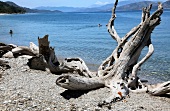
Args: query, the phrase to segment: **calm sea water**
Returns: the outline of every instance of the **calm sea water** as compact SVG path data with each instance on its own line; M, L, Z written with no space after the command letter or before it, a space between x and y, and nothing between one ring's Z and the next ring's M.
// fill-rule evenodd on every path
M0 15L0 42L11 43L19 45L29 45L29 42L33 42L36 44L38 43L37 38L42 37L47 34L49 34L50 45L55 47L56 55L60 57L81 57L87 64L91 64L96 71L98 66L106 58L110 55L116 46L116 42L112 39L108 33L105 25L107 24L109 19L110 19L111 13L51 13L46 14L34 14L12 15ZM170 18L170 11L166 10L162 16L162 21L160 25L153 31L152 36L152 41L154 45L155 51L152 57L142 66L142 70L139 72L146 77L152 79L153 81L158 80L162 81L166 80L170 80L170 30L169 32L170 26L169 22ZM131 11L127 12L117 12L117 18L115 22L115 26L118 33L122 37L132 28L137 25L140 21L141 15L141 11ZM12 37L8 34L10 29L12 29L14 33ZM146 54L147 48L143 51L142 55ZM103 25L102 27L98 27L99 23Z

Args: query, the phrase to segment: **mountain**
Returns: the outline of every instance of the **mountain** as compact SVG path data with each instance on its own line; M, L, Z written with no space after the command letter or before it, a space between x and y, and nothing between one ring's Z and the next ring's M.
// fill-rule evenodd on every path
M99 11L103 12L104 10L104 12L109 10L110 12L110 10L113 6L115 4L112 3L110 4L103 5L101 6L97 6L99 7L95 6L95 5L88 8L84 8L84 9L77 10L77 12L101 12ZM133 3L140 1L144 1L142 0L132 0L130 1L121 1L118 3L118 7L121 6Z
M17 7L21 7L13 2L9 1L6 1L8 2L4 2L11 6Z
M44 10L46 9L42 10L36 9L24 8L26 11L26 13L60 13L61 11L56 10L50 11L52 10Z
M20 7L16 6L18 7L16 7L5 2L1 2L0 0L0 13L10 13L8 14L17 13L25 13L26 11L24 8Z
M122 11L131 10L142 10L142 8L150 5L150 4L154 5L152 7L152 9L157 9L158 4L157 6L158 1L160 1L164 3L163 4L164 9L170 9L170 0L158 0L157 1L153 0L126 0L124 1L120 1L118 4L117 10L121 11L122 9ZM99 7L95 7L94 13L96 11L100 12L104 12L111 11L114 4L113 3L111 4L107 4ZM87 9L83 9L87 11L90 10L88 7ZM91 13L93 9L91 7L91 11ZM97 9L99 10L96 10Z
M54 10L55 11L48 10L44 10L32 9L27 8L26 11L26 13L60 13L62 11Z
M121 1L118 3L118 7L121 6L122 6L134 3L141 2L145 0L124 0L126 1Z
M163 3L163 7L166 9L170 9L170 0L167 0L167 1Z
M58 10L62 12L77 12L75 11L83 9L85 8L72 7L67 7L63 6L59 7L50 7L40 6L42 7L37 7L33 9L44 10L50 10L51 11Z
M150 5L151 3L152 5L152 9L157 9L158 5L158 2L150 1L142 1L144 2L139 2L126 5L118 7L117 10L142 10L142 8ZM166 9L170 9L170 0L163 2L163 8Z
M32 9L24 7L22 7L18 5L13 2L9 1L5 2L3 2L11 6L16 8L20 8L24 10L26 14L27 13L53 13L56 12L54 13L58 12L62 12L57 10L50 11L52 10L44 10Z
M130 4L118 7L117 10L125 11L128 10L142 10L142 8L150 5L151 3L152 5L152 9L156 7L157 7L157 3L156 2L148 1L144 1L140 2L132 3Z
M94 7L89 8L81 7L64 7L66 6L58 7L46 7L40 6L42 7L37 7L33 9L44 10L51 10L51 11L55 10L59 10L63 12L98 12L102 10L97 7L96 8Z
M34 9L43 10L51 10L51 11L55 10L59 10L63 12L98 12L109 9L113 7L113 2L112 4L108 4L104 5L100 6L102 5L93 5L89 7L68 7L64 6L60 7L45 7L43 6L34 8ZM123 1L119 3L121 5L119 6L130 3L127 1ZM130 4L132 2L131 0Z
M113 7L113 3L109 4L107 4L100 6L102 5L95 5L97 4L92 5L89 7L63 7L65 6L61 7L37 7L34 9L43 10L51 10L51 11L55 10L59 10L63 12L104 12L111 11L112 7ZM117 10L142 10L142 8L147 6L152 3L153 5L153 9L156 8L157 8L157 1L153 0L146 0L148 1L144 0L126 0L124 1L120 1L118 4ZM163 0L160 1L164 2L164 8L166 8L170 7L168 4L170 0L169 1Z
M24 7L22 7L18 5L13 2L9 1L6 1L8 2L4 2L11 6L21 8L25 10L25 12L30 12L31 10L31 9Z
M129 0L125 1L120 1L118 4L117 10L123 11L130 10L142 10L142 8L150 5L150 4L154 5L152 6L153 8L151 9L156 9L157 7L157 2L159 1L151 0L146 0L148 1L144 0ZM111 11L114 4L106 4L108 5L99 6L101 7L95 7L102 12L104 12ZM170 0L166 1L167 0L161 0L163 3L164 1L163 5L165 9L170 8Z

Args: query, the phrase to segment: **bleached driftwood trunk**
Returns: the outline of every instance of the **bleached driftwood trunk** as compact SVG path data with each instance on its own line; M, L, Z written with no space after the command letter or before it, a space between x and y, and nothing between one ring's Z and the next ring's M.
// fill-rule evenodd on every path
M108 87L112 90L112 96L111 96L104 102L101 104L110 103L113 99L117 98L121 99L126 97L129 93L129 91L138 92L144 92L148 91L153 95L159 95L163 94L168 93L170 92L170 81L157 85L144 85L138 77L137 74L138 70L143 63L147 61L154 51L154 49L153 45L151 41L151 34L155 27L160 24L161 19L160 17L163 12L163 8L161 3L159 4L158 5L158 9L151 15L150 16L150 11L152 7L152 5L151 4L148 8L144 8L142 14L142 18L141 23L132 29L124 37L120 38L116 31L114 27L114 21L116 18L116 12L115 14L116 7L118 3L118 0L116 0L116 1L112 10L112 15L107 26L108 26L108 31L113 39L117 41L117 46L113 52L100 66L97 73L97 77L92 78L88 78L88 80L84 81L84 78L80 77L76 77L67 75L64 75L60 77L56 80L56 84L60 86L71 90L89 90L89 86L91 89L98 88L102 83L101 87L104 85ZM139 59L140 54L144 47L148 47L148 52L145 56L145 57L140 60ZM82 80L84 85L79 85L76 84L82 84ZM92 81L93 81L98 84L93 84ZM83 87L80 86L87 86L82 88ZM89 83L90 80L90 85Z
M153 95L161 95L170 92L170 81L163 83L155 85L147 85L142 83L140 79L137 75L138 70L143 63L147 61L154 51L153 45L151 41L151 34L155 27L160 24L161 19L160 17L163 12L162 3L158 4L158 9L150 16L150 11L152 7L151 4L148 8L144 8L142 14L141 22L123 37L119 37L114 27L114 22L116 18L116 14L115 11L119 0L116 0L114 6L112 10L112 15L107 26L108 31L113 39L117 41L117 46L110 56L105 60L103 62L98 69L97 73L92 73L88 68L85 63L81 58L67 58L61 63L58 62L55 55L54 49L49 46L48 35L41 39L39 37L39 56L34 57L30 59L28 63L31 68L39 69L44 70L48 69L54 73L68 73L57 78L56 83L57 85L67 89L74 90L89 90L99 88L105 86L110 88L113 94L99 105L106 104L118 99L122 99L129 95L129 91L138 92L149 92ZM148 47L148 51L146 55L139 61L139 57L144 47ZM73 75L69 75L74 73L78 74L82 76Z
M46 35L42 38L38 38L39 47L38 49L39 53L38 55L33 57L30 59L29 60L28 64L30 68L41 70L47 70L51 72L56 74L67 73L78 73L83 76L91 77L91 73L85 63L81 58L65 58L60 64L55 54L54 48L50 47L50 42L48 40L48 35Z

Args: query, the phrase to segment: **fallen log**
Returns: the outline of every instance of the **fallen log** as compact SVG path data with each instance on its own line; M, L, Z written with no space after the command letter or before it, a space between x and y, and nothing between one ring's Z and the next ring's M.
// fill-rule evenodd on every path
M23 55L27 55L34 56L36 55L29 47L25 46L19 46L13 49L12 48L12 52L15 58L16 57Z
M100 79L102 78L89 78L81 76L69 75L64 75L60 76L58 79L57 77L56 83L58 86L63 87L70 90L90 90L99 88L104 87L105 82L102 80Z
M17 46L13 44L8 44L0 43L0 57L10 58L15 57L21 56L24 55L34 56L39 54L38 50L39 52L38 48L34 43L30 42L30 47L24 46Z

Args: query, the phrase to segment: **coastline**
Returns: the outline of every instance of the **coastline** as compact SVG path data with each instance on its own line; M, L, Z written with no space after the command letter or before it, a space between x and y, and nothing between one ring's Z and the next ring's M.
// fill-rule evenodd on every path
M139 76L141 80L148 80L148 83L151 84L160 83L165 81L169 81L168 80L164 80L159 77L159 76L162 76L160 75L159 74L157 78L155 78L156 75L151 74L154 73L158 73L153 71L155 70L151 71L149 71L145 69L144 71L142 68L141 68L138 73L138 77ZM101 64L96 63L92 63L88 61L84 60L87 66L90 71L95 72L97 71L100 65ZM56 53L57 58L60 63L62 63L62 61L66 58L68 58L66 56L58 55ZM162 70L162 73L164 73L164 70ZM6 42L5 44L7 44ZM28 43L27 45L29 45ZM25 46L24 44L23 46Z
M16 14L14 15L19 14L26 14L24 13L10 13L12 14L6 13L0 13L0 15L11 15Z
M0 17L2 15L8 15L10 14L4 13L0 13Z
M18 58L1 58L4 60L9 61L10 69L5 70L0 81L0 110L4 111L27 110L32 110L51 111L49 110L58 111L62 110L65 111L69 111L74 108L77 111L82 111L86 110L91 111L104 111L109 110L108 107L101 108L96 105L110 95L109 89L105 88L102 88L95 90L87 92L68 91L63 88L59 87L55 84L55 81L58 76L44 71L36 70L29 69L29 68L26 64L28 59L20 57ZM169 100L170 95L167 97L155 97L148 94L142 94L130 93L130 98L126 98L126 102L122 102L122 101L114 103L110 106L111 110L132 111L140 110L145 111L168 111L170 108L169 104L170 102L170 98Z
M56 56L61 55L65 57L75 56L81 57L87 64L91 64L93 65L88 65L90 70L97 69L96 64L101 63L100 61L105 60L112 52L115 46L114 40L110 37L106 31L106 27L102 27L98 28L96 25L98 23L105 24L103 21L107 20L107 15L110 19L110 14L102 14L99 16L99 14L75 14L65 13L63 14L59 14L55 15L51 14L48 16L45 14L36 14L10 15L1 16L2 20L4 21L2 25L3 27L1 31L1 41L4 42L27 46L28 46L29 42L33 42L37 43L37 37L40 36L40 37L44 36L44 33L48 33L50 36L51 46L56 47ZM163 80L169 80L170 78L169 62L170 62L169 52L166 50L170 50L170 47L167 45L170 44L169 35L170 35L168 22L170 13L168 12L164 12L161 24L156 31L152 33L154 48L155 46L155 51L153 55L146 63L148 65L142 65L141 71L141 75L148 77L159 78L159 77ZM119 21L116 22L119 24L118 29L122 29L123 22L119 22L123 21L132 15L135 16L132 21L129 21L126 26L123 26L124 28L118 33L125 33L131 26L135 24L137 20L138 14L140 15L142 14L136 11L134 15L132 12L126 13L121 12L123 18L119 17ZM68 16L73 17L73 20L69 21L65 20ZM10 35L8 30L12 29L14 33L12 37ZM83 19L87 16L89 16L89 20ZM103 18L99 21L97 16ZM75 19L79 17L83 18L79 20ZM81 21L85 21L82 25ZM146 72L143 75L142 72L144 71ZM90 27L94 25L95 24L95 27ZM11 17L14 19L11 21ZM51 18L49 21L48 18ZM54 21L52 18L55 18ZM127 16L123 15L127 14ZM44 17L44 19L40 19ZM12 21L15 20L15 22ZM85 33L88 32L88 34Z

